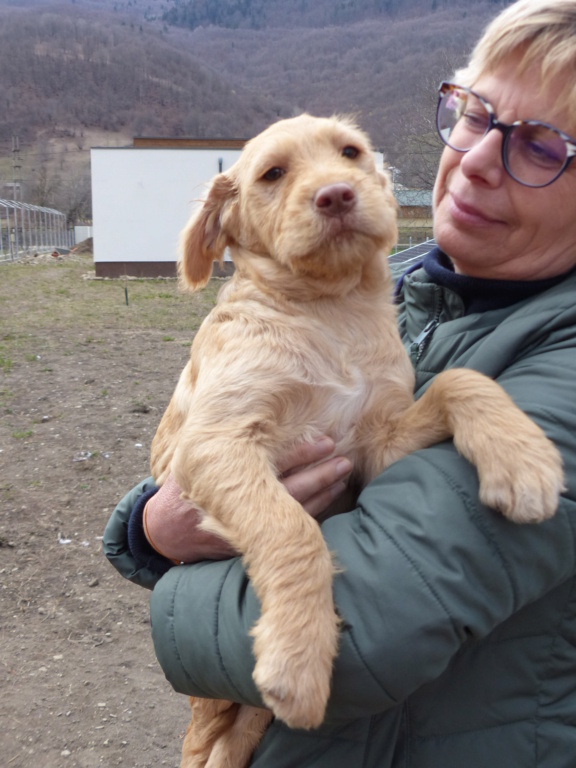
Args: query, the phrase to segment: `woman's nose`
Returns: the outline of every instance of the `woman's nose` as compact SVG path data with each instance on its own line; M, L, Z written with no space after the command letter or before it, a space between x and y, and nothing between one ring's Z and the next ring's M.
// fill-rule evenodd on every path
M502 160L502 148L503 136L499 130L492 129L486 133L478 143L467 152L462 155L460 166L463 174L468 178L475 178L483 181L491 186L498 186L506 172Z

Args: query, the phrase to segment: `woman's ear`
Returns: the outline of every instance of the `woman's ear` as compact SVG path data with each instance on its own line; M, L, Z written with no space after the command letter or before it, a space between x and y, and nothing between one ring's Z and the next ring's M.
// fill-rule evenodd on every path
M185 285L192 290L201 289L211 277L213 261L222 261L226 246L231 242L231 238L222 228L222 216L227 206L234 205L237 200L237 188L233 178L228 174L220 174L214 178L207 198L197 212L193 215L182 233L180 243L180 256L178 268L180 278Z

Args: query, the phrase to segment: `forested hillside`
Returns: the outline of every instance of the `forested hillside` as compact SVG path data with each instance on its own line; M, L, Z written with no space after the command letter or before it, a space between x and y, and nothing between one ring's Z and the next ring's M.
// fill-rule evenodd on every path
M129 144L133 136L148 135L217 137L250 136L283 113L279 100L253 92L237 94L225 78L201 63L183 47L171 45L157 28L126 21L113 23L114 17L59 8L38 12L33 9L14 11L0 7L0 102L4 110L0 122L0 197L16 197L38 204L55 206L80 215L68 198L81 196L87 205L89 194L89 148L95 144Z
M251 131L260 114L265 113L268 120L279 108L256 93L241 99L223 78L203 65L189 53L168 43L160 36L133 24L114 25L99 21L98 16L84 17L76 13L30 13L3 14L0 20L0 81L4 112L0 127L0 141L5 141L17 133L25 143L33 138L39 126L47 133L65 130L66 125L74 132L91 126L114 132L126 130L137 135L163 133L176 136L183 134L229 136L230 127L226 115L235 115L235 128L242 136Z
M469 8L475 4L461 0L167 0L167 9L162 11L162 19L169 23L192 29L201 26L211 26L252 29L338 26L365 20L386 18L390 19L421 16L441 10ZM493 5L501 5L500 0L488 0Z
M89 205L89 146L96 144L128 144L135 135L248 138L274 119L307 110L315 114L353 113L397 169L397 180L409 186L430 186L439 149L433 130L435 86L461 64L487 20L507 2L450 0L93 0L0 0L0 100L4 108L0 129L0 197L10 197L10 191L32 202L63 208L77 218ZM81 194L85 200L79 207L66 200Z

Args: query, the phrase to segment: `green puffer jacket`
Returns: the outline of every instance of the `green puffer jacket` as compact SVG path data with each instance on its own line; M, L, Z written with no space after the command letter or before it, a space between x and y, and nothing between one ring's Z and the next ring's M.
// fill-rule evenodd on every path
M555 518L538 526L516 526L479 503L476 472L448 442L413 454L391 466L362 492L357 509L324 522L323 532L343 571L335 579L335 602L344 621L326 723L315 732L290 731L280 722L272 723L250 765L267 768L575 768L576 757L576 273L538 296L497 310L465 315L460 296L433 283L421 268L405 277L399 316L401 330L417 371L417 396L435 374L449 367L471 367L494 377L555 442L563 454L568 488ZM253 662L249 632L259 613L258 603L238 560L173 568L155 584L151 599L153 638L158 659L174 689L184 693L260 704L260 699L251 677ZM135 489L118 507L112 526L121 527L139 490ZM150 586L156 578L151 573L132 573L131 577ZM116 564L129 576L129 561ZM112 532L106 546L114 557Z

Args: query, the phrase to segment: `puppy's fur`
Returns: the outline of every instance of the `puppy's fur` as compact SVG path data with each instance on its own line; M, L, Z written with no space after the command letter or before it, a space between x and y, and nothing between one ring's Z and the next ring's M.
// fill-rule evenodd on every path
M563 479L559 453L495 383L473 371L452 369L437 376L420 400L413 402L414 372L397 332L386 254L396 238L396 207L388 177L376 169L369 140L350 121L302 116L276 123L247 144L237 164L214 179L207 199L183 233L180 270L183 283L196 290L210 279L213 259L220 259L229 245L237 271L195 337L191 353L153 443L152 472L160 483L171 470L185 497L204 511L204 527L228 540L242 555L263 611L252 631L256 661L254 679L268 708L291 727L312 729L322 722L330 688L331 670L337 647L338 623L332 600L333 563L317 524L285 490L275 471L280 456L297 443L328 433L336 442L336 453L352 458L355 481L360 487L404 454L453 436L457 449L479 468L481 500L518 522L536 522L554 514ZM182 767L243 766L246 762L272 714L228 703L193 700L194 718L184 743Z

